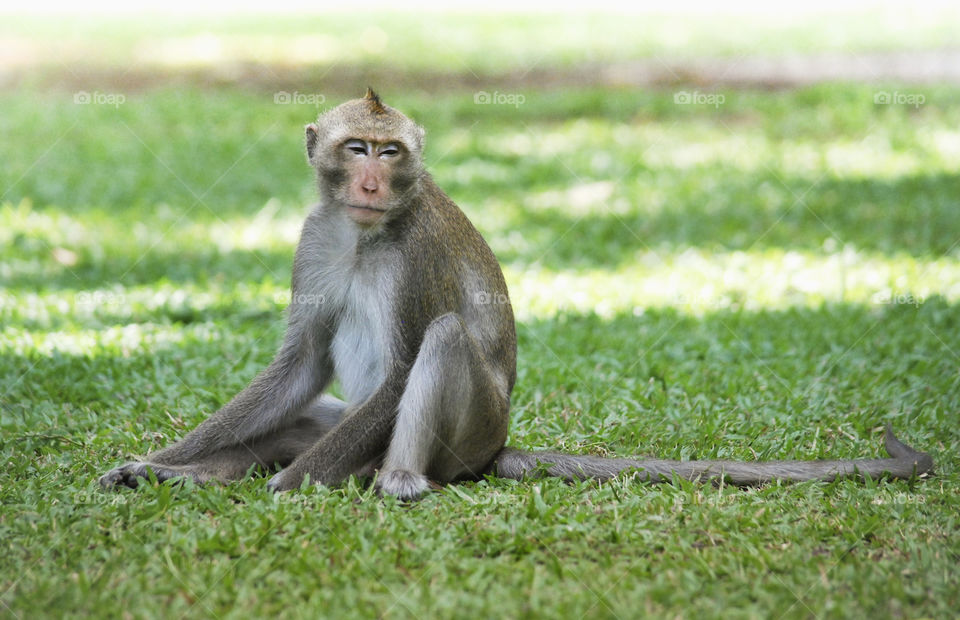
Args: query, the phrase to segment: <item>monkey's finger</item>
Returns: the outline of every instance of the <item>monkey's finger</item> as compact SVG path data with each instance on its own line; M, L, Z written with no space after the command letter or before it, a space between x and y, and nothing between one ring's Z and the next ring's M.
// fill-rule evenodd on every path
M121 486L136 488L137 484L136 476L131 476L131 464L128 463L111 470L99 478L99 484L105 489L114 489Z
M101 487L105 489L112 489L121 484L122 484L121 477L122 476L120 468L116 468L99 477L98 481Z
M139 485L138 477L146 477L146 474L139 475L134 469L129 467L124 469L122 476L122 483L126 486L132 489L136 489Z

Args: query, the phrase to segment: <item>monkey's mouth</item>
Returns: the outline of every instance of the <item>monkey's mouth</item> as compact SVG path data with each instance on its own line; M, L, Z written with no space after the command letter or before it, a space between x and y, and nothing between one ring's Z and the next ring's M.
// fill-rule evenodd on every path
M348 204L347 214L350 219L357 224L363 226L370 226L380 221L388 209L369 206Z

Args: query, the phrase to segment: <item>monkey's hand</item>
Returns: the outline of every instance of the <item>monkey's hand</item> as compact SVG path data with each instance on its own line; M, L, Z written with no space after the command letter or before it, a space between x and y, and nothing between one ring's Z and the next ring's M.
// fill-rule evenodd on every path
M99 483L103 488L108 489L124 486L131 488L137 488L140 479L149 480L151 471L159 483L169 480L190 478L200 485L207 480L200 472L191 466L173 466L163 465L147 462L129 462L111 470L99 478Z

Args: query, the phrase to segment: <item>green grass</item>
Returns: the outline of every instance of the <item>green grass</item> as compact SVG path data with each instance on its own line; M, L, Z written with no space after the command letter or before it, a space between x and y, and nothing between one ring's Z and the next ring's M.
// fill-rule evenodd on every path
M911 482L774 485L746 491L680 483L649 488L626 480L601 485L491 480L448 487L411 506L379 498L358 482L271 497L260 480L211 488L146 486L134 492L103 493L94 481L106 468L179 437L238 391L268 362L281 337L293 245L315 190L302 153L302 126L316 114L314 106L274 105L272 94L238 90L158 89L128 94L121 106L74 105L71 93L27 90L0 92L0 447L0 608L11 615L401 617L871 616L948 617L959 606L960 249L960 89L923 87L924 106L875 106L877 87L832 85L787 92L726 91L722 106L680 106L667 91L526 92L521 107L475 105L471 94L382 93L427 126L427 163L438 181L478 225L502 260L519 318L520 359L510 443L596 454L642 454L676 458L817 458L879 455L884 421L936 459L937 477Z

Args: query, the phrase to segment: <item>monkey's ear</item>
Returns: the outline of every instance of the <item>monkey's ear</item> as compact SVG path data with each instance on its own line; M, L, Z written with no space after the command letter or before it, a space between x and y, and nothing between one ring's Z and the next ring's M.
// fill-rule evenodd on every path
M315 124L312 123L305 126L306 149L308 160L311 164L314 163L314 158L319 140L319 127Z

